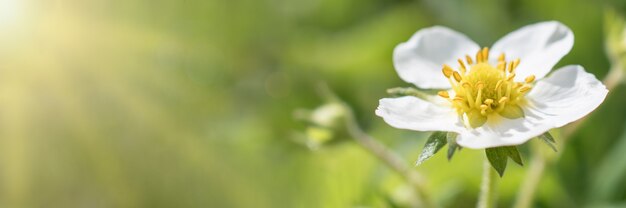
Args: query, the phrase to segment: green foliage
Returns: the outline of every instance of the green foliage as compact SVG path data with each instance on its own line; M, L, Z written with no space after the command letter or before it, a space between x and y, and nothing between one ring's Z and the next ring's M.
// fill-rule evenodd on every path
M557 149L555 145L556 142L552 135L548 132L546 132L543 134L538 136L537 138L543 142L547 145L555 152L557 152Z
M436 131L431 134L427 140L425 145L416 163L416 165L420 165L421 164L428 159L438 152L441 148L447 144L447 132Z
M521 157L519 152L516 146L504 146L502 147L489 148L485 149L486 156L488 160L492 166L498 173L502 177L504 174L507 164L508 158L510 158L519 165L523 165Z
M626 173L626 161L624 158L624 154L626 151L626 127L622 134L617 143L607 150L607 156L599 163L600 165L594 171L592 180L593 180L590 193L590 201L596 203L606 201L615 201L621 198L618 194L624 191L623 185L625 181L624 176Z
M492 0L470 1L282 0L96 1L62 0L57 5L25 3L15 11L16 18L0 19L0 49L3 74L0 78L0 199L3 207L375 207L390 207L410 199L400 178L356 145L346 142L312 151L293 141L306 136L308 125L293 119L293 109L312 109L324 102L314 90L317 82L323 79L351 105L366 130L405 158L416 158L425 134L392 129L373 113L379 99L386 96L384 89L397 86L411 86L397 77L391 58L395 45L406 40L418 29L433 25L444 25L466 34L483 46L490 46L501 36L523 25L544 20L559 20L570 26L576 35L574 48L558 65L580 64L601 79L609 67L604 52L602 21L605 3L619 12L626 8L617 1L606 2L554 0L502 1ZM559 151L564 157L550 165L538 189L535 207L575 207L593 199L596 204L618 204L626 200L620 151L626 111L625 87L610 91L611 96ZM475 204L481 169L482 151L467 149L459 152L446 140L456 157L447 163L445 157L433 157L417 169L427 177L426 186L443 207L464 207ZM500 185L501 207L509 207L527 168L509 167ZM311 134L323 141L329 137L329 130L313 129ZM604 197L591 197L593 190L608 194ZM27 1L9 0L18 4Z
M448 149L447 156L448 160L451 160L455 152L462 149L462 147L456 143L456 139L458 135L457 133L451 132L447 132L446 137L446 138L448 145Z
M456 138L459 134L452 132L446 132L436 131L431 134L428 138L424 147L415 165L419 165L431 157L447 144L448 144L448 148L447 155L448 160L451 160L453 156L456 151L463 148L456 143Z
M626 46L624 41L624 37L625 27L626 26L624 18L619 12L614 9L606 9L604 17L605 46L606 52L610 60L621 60L626 53Z

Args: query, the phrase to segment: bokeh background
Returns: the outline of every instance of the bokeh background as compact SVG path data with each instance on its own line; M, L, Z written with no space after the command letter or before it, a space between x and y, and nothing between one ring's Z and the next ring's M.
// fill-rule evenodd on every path
M444 25L465 33L481 45L489 46L501 36L524 25L544 20L558 20L572 28L576 38L574 49L557 65L580 64L601 79L610 67L604 51L603 17L607 7L623 12L626 5L624 1L542 0L414 1L400 0L128 0L0 0L0 207L393 207L410 207L411 191L402 179L344 135L318 131L332 141L313 148L306 142L312 136L309 124L296 119L299 109L313 109L325 103L316 91L319 82L324 82L354 108L359 122L367 132L401 155L410 166L426 176L428 193L440 205L446 207L473 207L477 200L484 152L465 148L449 163L441 153L417 168L413 166L428 134L394 129L373 114L379 99L387 96L386 88L411 86L401 81L393 69L391 55L395 45L406 40L418 29L433 25ZM625 89L621 86L612 91L610 96L557 154L544 147L547 155L562 154L559 160L549 163L536 195L535 207L618 207L626 205L626 126ZM500 184L499 206L508 207L513 203L528 166L533 141L521 147L525 167L510 163Z

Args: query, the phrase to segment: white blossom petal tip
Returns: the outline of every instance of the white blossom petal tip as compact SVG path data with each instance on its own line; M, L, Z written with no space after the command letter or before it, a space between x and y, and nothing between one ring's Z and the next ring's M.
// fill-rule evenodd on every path
M523 60L518 67L518 81L529 75L534 75L540 79L550 72L554 65L572 49L574 42L574 36L572 31L568 27L557 21L548 21L546 22L541 22L525 26L504 36L493 45L492 50L494 54L499 54L504 53L512 59L518 58Z
M440 105L411 96L403 96L405 97L393 98L384 98L379 101L379 105L375 112L379 116L383 118L388 124L396 128L420 131L458 131L459 127L459 120L453 109L449 107Z
M454 64L459 56L472 53L479 49L479 46L466 36L460 33L445 27L439 26L432 26L434 27L425 28L418 31L406 42L400 44L394 49L393 58L394 66L401 79L407 82L412 83L421 88L435 89L442 88L450 88L446 79L440 76L441 64Z

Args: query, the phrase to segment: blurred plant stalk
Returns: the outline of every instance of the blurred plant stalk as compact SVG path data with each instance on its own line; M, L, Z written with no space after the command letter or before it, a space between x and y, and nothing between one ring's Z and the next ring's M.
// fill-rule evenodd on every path
M626 68L624 65L626 62L626 23L623 17L619 15L613 10L606 10L604 26L605 26L605 48L611 67L608 73L602 81L609 91L609 95L613 94L612 91L623 82ZM541 149L535 145L532 149L534 153L531 160L531 165L520 189L518 192L517 199L514 205L515 208L527 208L531 207L534 197L537 188L545 170L546 165L559 159L562 153L566 143L574 134L579 127L589 118L585 117L562 128L560 134L561 142L558 142L556 146L559 151L554 157L550 157L542 153Z
M402 177L415 191L417 199L421 203L419 207L433 208L437 207L431 200L424 186L424 177L416 171L408 166L408 162L396 153L365 132L358 123L355 115L351 107L343 101L325 84L320 84L318 87L320 95L329 102L340 104L344 109L346 126L348 135L355 140L355 142L368 152L377 158L392 170Z
M497 192L497 185L498 175L496 171L492 167L490 163L486 157L483 166L483 177L481 183L481 189L479 198L477 206L479 208L492 208L496 204Z

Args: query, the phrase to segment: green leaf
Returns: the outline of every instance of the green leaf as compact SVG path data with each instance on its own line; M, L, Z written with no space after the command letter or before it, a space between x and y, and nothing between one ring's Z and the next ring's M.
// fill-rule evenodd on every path
M461 147L456 143L456 139L458 135L459 134L452 132L448 132L446 136L448 145L448 151L447 156L448 160L452 160L451 159L458 148L460 151Z
M624 189L623 185L624 177L626 174L626 160L624 160L624 154L626 151L626 126L624 126L622 136L616 140L616 143L606 150L604 158L597 165L595 169L593 169L593 174L591 178L591 186L589 192L591 201L596 202L605 202L616 198L622 194Z
M508 157L510 158L516 163L521 166L523 166L523 162L522 161L521 156L516 146L508 146L504 147L500 147L503 148L506 152L507 150Z
M605 47L606 53L611 61L617 60L622 57L625 50L622 41L624 34L624 29L626 25L623 15L613 9L605 9L604 14L604 21Z
M523 165L520 154L516 146L504 146L502 147L488 148L485 150L487 158L492 166L499 174L502 177L506 168L508 158L510 158L519 165Z
M549 132L545 132L545 133L537 137L539 139L549 146L552 149L556 152L557 152L557 149L555 145L555 140Z
M439 151L447 142L447 132L443 132L437 131L438 132L433 132L429 137L425 145L423 150L418 159L415 165L419 165Z

